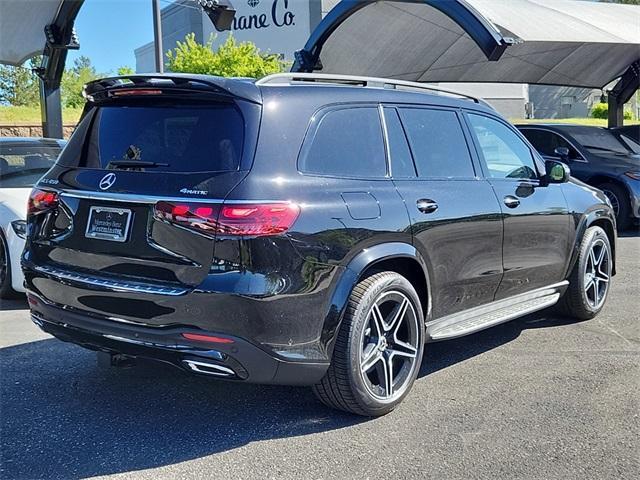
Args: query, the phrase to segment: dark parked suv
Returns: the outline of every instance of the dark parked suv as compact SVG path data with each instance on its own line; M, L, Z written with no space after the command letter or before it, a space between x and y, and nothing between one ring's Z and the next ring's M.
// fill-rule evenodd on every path
M609 199L615 213L618 229L623 230L634 221L640 220L640 145L626 135L613 130L590 126L551 124L526 124L516 126L545 159L565 162L570 166L572 176L603 191Z
M114 364L142 357L165 361L196 374L259 383L310 385L325 404L362 415L381 415L393 409L408 393L419 370L425 342L456 338L559 303L566 313L578 319L593 318L603 307L614 270L615 218L604 194L568 177L568 168L559 162L544 162L519 132L480 101L418 85L389 80L305 74L281 74L257 82L202 76L131 76L94 81L85 88L88 104L83 118L55 167L42 179L30 197L27 247L22 258L33 321L55 337L109 354Z

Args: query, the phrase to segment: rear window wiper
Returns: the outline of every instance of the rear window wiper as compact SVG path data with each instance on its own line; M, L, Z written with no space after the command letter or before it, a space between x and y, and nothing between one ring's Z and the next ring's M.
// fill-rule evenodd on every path
M147 168L166 167L170 165L167 163L163 163L142 161L136 160L111 160L107 165L107 169L138 169Z

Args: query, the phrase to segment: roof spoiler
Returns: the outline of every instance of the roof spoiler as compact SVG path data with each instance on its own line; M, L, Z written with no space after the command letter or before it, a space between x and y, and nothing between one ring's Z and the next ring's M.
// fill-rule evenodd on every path
M241 99L258 104L262 104L262 97L259 89L254 84L252 79L227 78L207 75L173 74L140 74L111 77L96 80L86 84L83 90L84 97L90 101L119 89L152 88L191 89L195 91L208 92Z

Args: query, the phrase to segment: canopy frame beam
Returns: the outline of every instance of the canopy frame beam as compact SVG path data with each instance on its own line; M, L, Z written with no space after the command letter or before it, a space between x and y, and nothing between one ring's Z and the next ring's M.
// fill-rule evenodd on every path
M498 30L470 5L464 0L453 0L444 2L440 0L403 0L408 3L423 3L438 10L460 25L477 44L489 61L495 61L499 60L507 47L516 41L512 38L504 37ZM311 34L304 48L295 52L295 61L290 71L294 73L311 73L317 69L322 69L319 64L321 51L324 44L336 29L355 12L377 1L378 0L341 0L325 17Z

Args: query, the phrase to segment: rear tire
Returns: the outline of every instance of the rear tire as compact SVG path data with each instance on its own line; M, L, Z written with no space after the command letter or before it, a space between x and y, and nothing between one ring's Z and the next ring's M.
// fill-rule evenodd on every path
M610 242L604 230L597 226L587 228L581 243L577 261L569 279L570 284L560 301L558 305L560 312L566 316L580 320L585 320L593 318L600 312L604 305L609 291L612 267L612 258Z
M631 220L630 215L630 205L629 196L626 190L621 186L614 183L605 183L598 186L609 199L611 201L616 217L617 229L622 232L628 228Z
M424 322L420 300L414 288L407 279L395 272L388 271L374 274L360 281L352 291L344 318L338 332L331 364L324 378L313 387L314 394L327 406L363 416L380 416L392 411L408 395L420 368L424 346Z
M0 298L5 299L13 299L19 295L12 287L11 263L9 253L8 246L3 233L0 230Z

